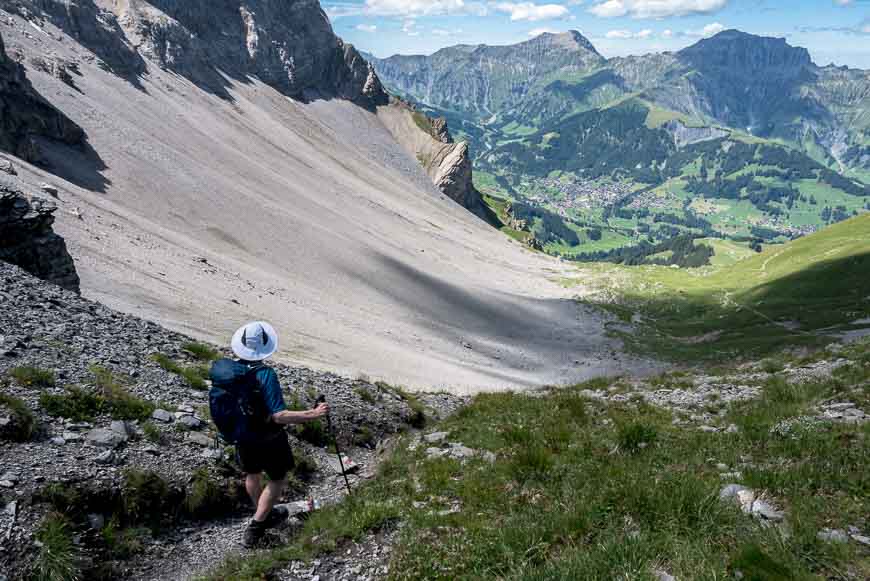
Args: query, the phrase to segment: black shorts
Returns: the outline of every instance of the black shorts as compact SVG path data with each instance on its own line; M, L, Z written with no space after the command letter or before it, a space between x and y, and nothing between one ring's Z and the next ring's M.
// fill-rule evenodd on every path
M295 463L286 433L282 431L273 438L259 443L245 444L240 444L236 447L237 459L242 471L246 474L259 474L265 472L271 481L280 481L285 479L289 471L293 469Z

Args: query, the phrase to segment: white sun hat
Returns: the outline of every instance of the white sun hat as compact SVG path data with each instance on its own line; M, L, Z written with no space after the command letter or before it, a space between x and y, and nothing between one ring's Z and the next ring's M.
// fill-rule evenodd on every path
M236 331L231 340L231 347L236 356L245 361L262 361L275 353L278 347L278 336L275 330L270 324L260 321L247 324Z

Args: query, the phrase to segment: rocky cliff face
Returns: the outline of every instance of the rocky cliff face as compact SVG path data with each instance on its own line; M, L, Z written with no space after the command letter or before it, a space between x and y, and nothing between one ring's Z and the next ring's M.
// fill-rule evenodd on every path
M48 200L25 194L15 180L4 175L0 182L0 260L14 264L38 277L75 292L79 292L79 279L64 240L52 230L56 206Z
M125 1L94 0L16 0L18 13L49 20L99 55L108 69L133 79L147 70L148 62L178 73L215 92L222 92L225 84L222 74L241 80L253 76L295 98L342 98L367 106L385 104L388 98L372 68L353 47L344 43L334 34L328 19L317 0L132 0Z
M379 115L399 143L419 161L437 188L454 201L488 222L493 222L491 213L486 206L479 191L474 186L472 176L472 165L468 144L464 142L456 143L451 136L444 118L431 118L414 109L412 105L395 98L390 106L380 110Z
M6 53L2 38L0 38L0 148L10 152L27 161L38 162L41 158L39 147L35 139L41 137L58 140L71 144L78 144L84 139L83 130L63 114L48 103L35 91L26 78L23 67Z

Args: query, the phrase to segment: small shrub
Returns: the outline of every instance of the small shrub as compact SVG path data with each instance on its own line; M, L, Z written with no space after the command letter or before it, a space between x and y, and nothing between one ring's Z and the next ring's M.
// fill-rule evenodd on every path
M656 428L650 425L639 423L634 423L626 425L620 426L618 430L618 438L619 448L623 451L629 453L636 453L651 445L656 441L658 434Z
M11 423L0 431L0 438L7 439L12 441L23 442L28 440L32 437L35 427L36 422L33 414L24 401L18 398L8 395L0 393L0 407L6 407L10 412Z
M122 528L118 522L117 518L113 518L101 531L101 536L108 552L110 557L117 560L127 560L139 553L144 547L143 539L148 536L148 530L141 528Z
M209 369L204 366L197 366L193 367L186 367L181 370L179 374L181 377L185 379L192 388L201 391L206 391L208 388L205 381L209 376Z
M153 443L161 443L164 439L164 435L154 423L149 421L141 423L141 428L144 434L145 438L149 441Z
M190 342L183 345L182 349L187 352L195 358L201 361L208 362L214 361L220 357L220 354L210 346L204 343L196 342Z
M82 507L84 503L82 494L78 489L71 485L62 483L51 483L43 488L40 492L38 496L41 501L48 502L57 512L65 514L70 514L78 512Z
M151 356L152 360L165 370L181 377L193 388L202 391L208 389L205 381L209 376L209 368L204 365L200 365L189 367L184 367L165 355L160 353L156 353Z
M295 426L296 436L300 439L316 446L322 447L328 445L331 440L329 433L320 420L315 421Z
M193 475L184 503L185 509L188 514L197 518L204 518L224 513L232 507L232 503L228 501L226 490L219 482L212 478L207 469L201 467Z
M295 458L294 474L301 478L306 478L317 472L318 466L314 459L300 450L294 450L294 460Z
M408 424L415 428L420 429L424 428L427 420L424 406L414 395L399 387L392 387L382 382L375 384L380 388L387 391L391 390L395 392L398 396L404 400L409 407L411 412L407 420Z
M123 493L124 511L132 523L139 524L148 524L153 530L158 528L164 512L168 507L170 499L170 490L168 485L161 476L151 471L141 471L134 468L126 472Z
M125 381L119 376L104 367L93 366L89 369L94 376L94 383L106 403L106 409L115 420L146 420L155 409L154 404L129 393L124 386Z
M765 359L761 364L761 369L765 372L771 374L779 373L784 369L784 365L780 362L772 359Z
M79 551L75 544L69 521L61 515L56 513L51 513L44 518L36 532L36 539L41 543L34 566L34 578L40 581L72 581L78 579L80 574L80 556Z
M18 383L23 386L30 387L52 387L56 385L56 380L54 372L50 370L46 370L31 366L21 366L10 369L9 374Z
M105 399L79 387L68 387L65 395L40 394L39 404L47 414L53 417L60 417L76 421L92 421L94 417L104 411Z
M366 426L360 426L354 435L354 439L356 444L362 446L367 446L372 444L374 440L374 436L371 430Z
M372 404L376 403L376 398L374 394L373 394L367 389L362 387L358 387L354 390L360 398L365 402Z
M160 353L156 353L151 356L152 361L165 370L172 373L180 374L182 368L180 365L164 354Z

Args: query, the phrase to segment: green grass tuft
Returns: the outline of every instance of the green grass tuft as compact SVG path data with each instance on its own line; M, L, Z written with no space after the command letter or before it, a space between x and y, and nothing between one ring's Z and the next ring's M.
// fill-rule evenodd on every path
M80 579L80 566L81 558L80 551L74 541L70 522L62 515L55 513L51 513L44 518L36 532L35 536L41 545L38 550L34 566L34 573L33 578L39 581L74 581Z
M9 370L9 376L15 380L19 384L26 387L52 387L56 385L56 377L53 371L31 366L19 366Z
M210 346L204 343L196 342L189 342L182 346L183 350L187 352L195 358L204 362L210 362L220 358L220 353Z
M41 394L39 400L40 405L47 414L53 417L59 417L79 422L86 421L93 421L94 417L104 412L105 399L79 387L67 387L64 395Z
M33 435L36 425L36 421L33 413L24 401L11 395L0 393L0 406L9 409L11 422L0 434L0 437L13 441L20 442L28 441Z

